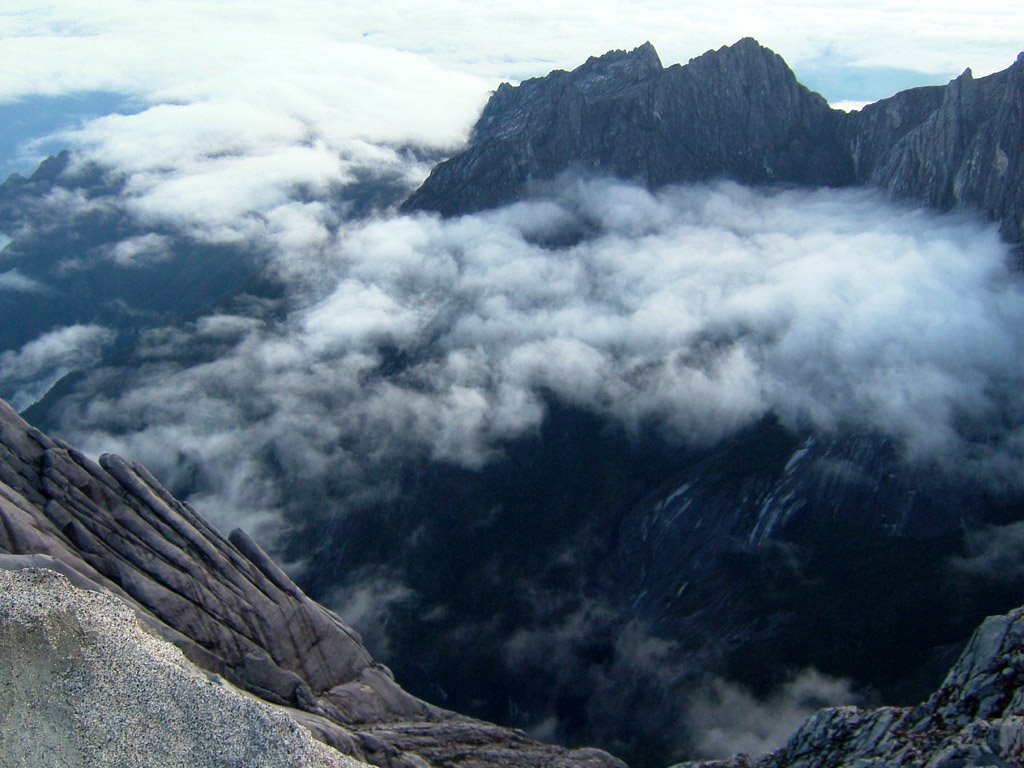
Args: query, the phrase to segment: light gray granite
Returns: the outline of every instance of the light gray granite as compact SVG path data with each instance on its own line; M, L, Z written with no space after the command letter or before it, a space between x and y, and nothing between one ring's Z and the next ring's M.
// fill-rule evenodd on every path
M6 767L65 766L69 768L146 768L221 768L228 766L259 768L357 768L362 764L322 744L286 714L191 664L175 646L142 629L130 607L108 593L81 590L56 571L33 568L0 571L0 686L5 700L0 710L1 763Z

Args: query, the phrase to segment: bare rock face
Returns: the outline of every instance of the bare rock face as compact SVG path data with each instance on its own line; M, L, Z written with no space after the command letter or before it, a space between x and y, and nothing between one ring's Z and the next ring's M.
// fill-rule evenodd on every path
M871 185L885 190L892 198L919 202L943 210L967 206L998 222L1008 243L1024 241L1024 57L1005 71L974 81L969 70L947 86L910 89L851 114L831 110L823 98L802 86L781 57L749 38L665 69L649 42L631 52L615 51L590 60L571 72L557 71L514 87L503 83L485 106L466 151L435 167L426 181L403 205L404 211L431 210L450 217L520 200L536 182L550 179L567 170L606 174L651 186L725 178L752 184L779 183L825 186Z
M31 568L0 571L0 682L5 696L0 713L0 741L3 745L2 765L12 768L58 765L70 768L219 768L228 764L256 768L357 768L364 765L318 742L283 711L235 689L216 676L197 669L174 646L142 630L130 607L110 595L78 589L65 577L51 570Z
M836 137L837 118L823 98L800 85L782 58L748 38L728 47L706 53L683 66L664 68L650 43L629 52L616 51L591 59L571 72L557 71L514 87L504 84L494 94L475 127L468 150L435 168L421 188L405 203L405 210L432 210L451 215L475 211L513 201L524 194L530 182L549 179L568 169L609 174L655 186L673 182L706 180L722 176L753 183L779 182L836 185L852 182L852 164Z
M492 766L548 765L557 768L622 766L619 761L597 750L572 751L531 741L523 734L459 716L409 696L394 680L389 670L373 660L357 634L334 614L308 598L243 531L235 531L227 539L211 528L193 508L173 498L144 468L107 454L98 464L70 446L30 427L5 403L0 400L0 569L43 567L63 572L79 587L107 590L130 605L147 628L179 647L192 662L271 703L296 709L293 716L322 740L346 754L388 768L422 768L429 765Z
M873 710L844 707L822 710L811 718L780 751L754 761L742 755L728 760L678 764L675 768L880 768L900 766L926 766L930 768L962 768L1024 765L1024 608L1008 614L988 618L978 629L940 687L926 702L915 708L884 708Z
M1024 54L1008 69L975 81L969 69L947 86L911 90L865 107L861 112L850 115L844 131L854 155L859 182L883 188L894 198L916 200L943 210L961 206L978 210L1000 224L1002 234L1009 243L1024 242L1024 78Z

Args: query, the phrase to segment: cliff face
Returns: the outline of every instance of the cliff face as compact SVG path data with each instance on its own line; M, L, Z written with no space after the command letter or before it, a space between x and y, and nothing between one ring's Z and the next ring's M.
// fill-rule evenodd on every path
M307 597L245 533L235 530L227 540L211 528L193 508L174 499L144 468L108 454L97 464L70 446L33 430L5 403L0 400L0 569L40 566L60 570L79 586L106 589L132 606L143 624L181 649L197 665L274 704L295 708L294 716L320 738L344 753L380 766L408 768L457 763L463 766L622 766L617 760L598 750L569 751L531 741L522 734L456 715L418 700L400 688L387 668L374 662L357 635L335 615Z
M615 51L593 59L571 72L557 71L514 87L502 84L485 108L466 151L439 165L404 205L404 211L432 210L449 217L507 203L525 196L531 183L549 179L569 169L613 175L652 186L725 177L741 182L841 186L859 184L880 187L895 199L913 200L945 210L959 205L975 209L999 222L1009 242L1021 242L1024 212L1021 159L1024 130L1024 56L1005 71L975 81L968 71L947 86L907 90L850 115L830 109L823 98L801 86L782 58L748 38L680 65L663 68L650 43L630 52Z
M858 182L883 188L895 199L917 200L943 210L959 206L974 208L1000 223L1002 235L1010 242L1019 243L1024 239L1024 54L1008 69L975 81L969 69L944 88L914 89L868 106L845 119L844 137L853 154Z

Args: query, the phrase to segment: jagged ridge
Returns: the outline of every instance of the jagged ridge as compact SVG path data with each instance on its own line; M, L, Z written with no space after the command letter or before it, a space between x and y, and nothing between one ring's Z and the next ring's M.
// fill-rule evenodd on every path
M1024 238L1024 194L1021 159L1024 154L1024 55L1005 71L974 81L969 70L948 86L910 89L851 114L830 109L824 98L801 85L781 57L748 37L734 44L692 59L688 64L664 68L649 42L631 52L615 51L590 60L572 72L556 71L513 87L504 83L493 95L480 117L466 151L435 167L426 181L403 205L404 211L429 210L448 216L478 211L520 199L534 182L549 179L568 169L609 174L653 186L723 177L743 182L843 186L859 184L880 187L894 198L915 200L943 210L967 205L1000 222L1003 237L1016 244Z
M693 60L687 65L664 68L649 42L631 52L615 51L589 61L571 72L557 71L514 87L505 84L495 92L475 127L468 150L435 168L423 186L405 203L405 210L428 209L451 215L475 211L518 199L531 181L550 178L571 168L602 172L656 186L672 182L704 180L723 175L755 184L776 181L832 185L849 183L853 176L852 164L838 144L820 138L837 134L836 118L823 98L800 85L781 58L749 38Z

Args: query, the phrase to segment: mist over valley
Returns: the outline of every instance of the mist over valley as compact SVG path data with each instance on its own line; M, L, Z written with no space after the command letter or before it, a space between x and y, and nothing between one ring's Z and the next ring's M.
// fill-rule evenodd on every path
M652 46L617 52L495 94L479 124L480 82L446 61L382 47L368 54L381 72L416 71L378 94L369 77L315 90L315 69L296 66L265 100L229 100L238 70L194 88L172 68L153 77L173 95L138 110L86 120L57 136L73 148L0 185L0 396L35 425L94 456L112 451L142 465L222 532L243 527L313 599L340 615L413 696L569 747L597 746L640 768L691 759L771 752L822 705L916 704L935 690L981 618L1017 606L1024 582L1024 288L1020 273L1022 60L1000 73L922 88L845 118L801 85L772 52L745 40L664 71ZM739 86L685 103L717 116L708 136L772 128L750 157L726 154L723 166L664 150L644 111L702 66ZM561 129L558 115L622 130L624 136ZM330 61L362 74L359 45L346 43ZM960 143L936 164L929 141L952 134ZM749 89L733 76L756 71L780 88ZM396 112L424 115L413 129L390 124ZM979 115L948 127L965 103ZM733 99L755 119L733 119ZM579 151L563 165L563 140Z

